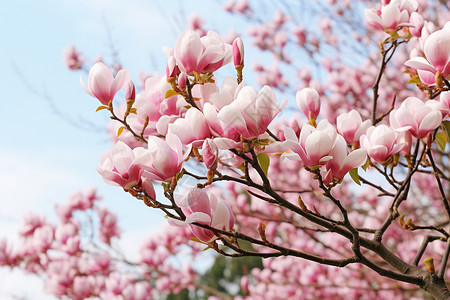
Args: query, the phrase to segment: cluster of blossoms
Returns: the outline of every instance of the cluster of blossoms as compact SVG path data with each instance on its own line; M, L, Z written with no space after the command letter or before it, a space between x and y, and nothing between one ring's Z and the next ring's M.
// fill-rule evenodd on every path
M119 89L125 89L127 102L121 123L125 125L121 130L129 132L120 140L123 131L119 131L119 139L113 148L102 155L98 170L107 183L120 186L126 191L133 190L146 193L144 197L156 202L152 181L168 182L174 187L186 160L192 158L204 163L209 170L208 184L215 178L218 161L223 164L225 150L231 150L238 165L239 154L246 155L251 144L260 144L254 150L256 154L281 152L283 157L301 161L304 167L314 172L319 171L325 184L338 184L349 171L365 164L368 156L373 164L380 163L386 166L395 164L401 151L410 156L412 138L424 139L441 124L442 119L449 113L444 104L434 100L425 102L415 97L406 98L400 107L390 113L390 126L383 124L370 127L370 120L363 121L359 113L355 110L337 115L337 128L325 119L316 124L320 111L320 95L314 88L305 88L298 91L296 99L299 108L309 120L309 124L304 124L298 134L292 128L286 127L282 139L276 139L269 135L268 127L275 117L287 104L287 98L280 106L271 87L265 86L259 91L241 82L244 63L243 43L239 38L231 45L224 42L217 33L211 31L201 38L196 31L186 30L177 40L174 49L165 49L168 56L166 78L150 78L146 80L144 91L134 96L134 85L127 71L121 69L115 76L103 63L98 63L90 70L88 93L99 100L115 116L112 101ZM175 221L185 217L187 223L206 224L218 229L229 231L233 228L232 213L226 203L216 212L217 203L210 208L208 197L204 192L188 193L188 200L181 207L188 207L182 216L172 217ZM232 57L238 74L238 81L227 78L220 89L212 78L213 72L230 62ZM214 235L210 230L198 228L194 225L191 230L202 241L209 242ZM397 5L394 0L389 5Z
M186 244L192 236L189 230L177 229L167 226L158 235L146 240L142 245L139 258L135 261L125 260L118 254L116 247L112 244L112 240L119 241L121 231L117 224L116 216L104 207L98 206L97 202L101 199L93 189L84 193L78 192L72 196L66 204L56 207L60 222L56 223L49 222L44 217L30 213L24 216L20 232L20 245L10 245L3 239L0 243L0 265L12 268L22 267L29 273L44 274L46 291L58 297L69 297L73 299L85 299L91 297L98 297L105 299L147 299L165 294L178 293L185 288L192 289L197 276L189 265L178 266L171 263L171 258L183 251L181 246ZM98 220L98 230L94 229L92 223L81 221L87 217L92 218L96 216ZM192 255L199 253L198 247L194 244ZM124 267L129 270L124 273Z

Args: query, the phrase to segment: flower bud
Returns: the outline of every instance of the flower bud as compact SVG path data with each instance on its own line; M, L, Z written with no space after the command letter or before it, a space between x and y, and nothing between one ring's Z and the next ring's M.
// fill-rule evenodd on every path
M180 74L178 78L178 86L179 88L183 88L187 85L186 84L187 77L185 73L180 73Z
M167 66L166 69L166 76L168 80L171 78L175 78L180 72L177 65L176 66L176 61L174 57L175 56L170 56L168 60Z
M241 38L239 37L234 40L232 45L234 65L237 67L238 66L244 66L244 46Z
M435 273L434 261L432 257L426 259L425 258L424 263L427 269L430 273Z
M203 160L207 168L211 170L215 170L217 168L218 162L218 149L216 145L213 140L209 139L206 139L203 143L202 150Z
M320 112L320 105L319 94L315 89L311 88L305 88L297 92L296 97L297 104L299 108L303 113L310 121L311 124L315 124L315 120Z

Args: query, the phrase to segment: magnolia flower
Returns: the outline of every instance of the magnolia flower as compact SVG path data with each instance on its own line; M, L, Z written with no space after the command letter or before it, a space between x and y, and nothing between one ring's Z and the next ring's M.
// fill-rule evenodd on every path
M205 105L204 109L205 115L211 127L220 135L224 137L229 137L235 140L239 135L246 139L252 139L265 132L269 124L275 117L288 103L286 98L281 105L278 105L275 95L270 87L264 86L259 93L253 87L245 86L239 92L236 99L230 104L225 106L217 113L213 107Z
M85 59L81 59L80 57L81 53L77 51L74 45L71 45L63 51L63 60L65 64L69 69L74 70L80 70L85 62Z
M440 95L440 101L442 112L443 117L447 116L450 112L450 92L442 92Z
M351 144L358 143L361 135L365 133L367 129L372 125L369 119L363 122L359 112L355 110L351 110L351 111L347 113L343 113L337 117L337 129L340 134L344 137L347 142Z
M440 103L434 100L429 100L425 103L421 100L415 97L407 97L398 109L393 110L390 114L390 123L392 127L398 131L408 131L415 137L420 139L426 137L431 130L436 129L441 123L442 119L442 115L439 109Z
M370 158L377 162L382 163L386 161L389 157L399 152L403 149L405 145L403 143L399 143L397 134L392 128L383 124L376 126L372 126L368 129L366 133L360 137L360 143L361 147L365 148Z
M151 180L165 181L175 176L181 169L185 159L189 155L190 151L187 151L183 156L182 149L182 144L179 138L175 135L171 133L168 133L165 140L151 135L148 139L148 150L138 157L135 163L145 170L146 170L145 177Z
M203 161L205 165L208 169L215 170L216 170L218 163L218 148L214 141L210 139L206 139L203 143L202 148L202 153Z
M380 11L373 9L365 9L364 13L367 21L370 26L375 29L383 30L390 34L405 26L412 26L409 22L410 14L417 9L418 5L416 1L412 0L392 0L387 4L382 7Z
M232 46L223 42L219 35L215 32L209 31L206 36L200 38L199 34L196 32L191 30L187 30L178 37L173 52L177 65L181 72L193 75L193 72L202 73L212 73L224 65L229 63L231 61L232 53Z
M326 182L332 182L334 178L339 179L343 178L349 170L362 166L366 162L367 158L367 153L366 149L361 148L348 153L348 149L346 140L341 135L337 135L335 143L332 149L329 154L333 158L325 164L327 170L326 175L322 178Z
M233 61L235 66L244 66L244 47L242 39L239 37L234 40L232 45L233 55Z
M435 73L440 72L441 76L450 81L450 22L447 22L443 29L437 31L429 35L424 44L423 49L425 57L414 57L404 63L405 65L418 70L418 74L422 82L428 85L432 85L435 84Z
M122 141L118 141L111 150L108 150L103 153L100 158L100 166L97 170L105 182L111 185L115 185L120 186L127 190L138 184L140 181L143 170L137 163L138 158L146 152L145 148L139 147L132 149Z
M423 16L416 12L413 12L410 17L410 23L415 27L412 27L411 26L410 31L413 36L420 37L421 35L422 29L424 25L424 21Z
M89 90L85 85L80 76L80 81L83 88L87 93L93 97L97 98L103 105L108 105L109 101L112 101L116 93L123 88L127 88L130 84L130 76L127 70L120 70L115 77L109 68L105 64L98 62L93 66L89 72L88 81Z
M302 112L309 120L313 120L315 121L320 112L320 105L319 94L315 89L311 88L305 88L297 92L296 97L297 104L299 108Z
M185 114L184 118L179 118L173 123L169 125L168 133L172 133L178 136L184 146L193 143L193 146L198 147L202 144L203 140L211 136L210 130L204 115L199 110L195 108L191 108Z
M316 128L308 124L303 125L299 139L295 134L294 130L289 127L285 127L284 134L286 140L282 143L281 147L292 151L292 153L285 153L281 156L295 160L301 160L306 167L313 167L321 165L325 165L326 162L333 158L330 153L334 146L337 135L336 129L326 120L321 120Z
M217 199L213 194L209 195L202 189L193 189L180 201L179 206L183 208L184 213L186 214L186 218L185 222L178 222L175 220L171 219L170 222L175 225L182 226L189 225L194 235L201 241L208 242L214 238L214 233L210 230L192 224L193 222L208 225L214 228L227 231L231 231L234 225L234 216L230 206L225 202Z

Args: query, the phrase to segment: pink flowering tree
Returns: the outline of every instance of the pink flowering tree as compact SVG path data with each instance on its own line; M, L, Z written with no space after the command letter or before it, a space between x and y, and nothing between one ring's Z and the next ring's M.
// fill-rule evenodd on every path
M263 267L246 270L240 280L240 298L252 299L421 298L428 294L437 299L449 299L447 262L450 251L449 157L450 119L450 14L446 5L439 1L393 0L389 1L318 1L307 7L304 14L320 16L309 21L315 25L302 24L297 4L283 1L284 10L277 10L273 16L264 16L264 4L242 0L224 3L226 12L259 24L248 27L248 41L243 35L230 38L205 29L198 15L191 20L191 29L181 32L174 45L163 48L167 59L165 76L151 76L136 86L125 69L99 62L93 65L82 85L88 94L99 101L98 113L108 113L114 123L109 126L114 145L101 156L97 170L106 183L119 187L150 208L164 211L170 229L161 233L144 252L145 258L132 265L138 269L133 275L122 276L120 267L105 263L93 272L75 259L91 255L78 233L80 225L72 219L74 209L92 209L92 204L76 204L58 209L63 225L52 225L36 217L29 217L24 224L25 253L15 252L2 243L2 264L47 274L51 294L74 297L99 296L105 298L122 295L127 299L148 299L160 293L176 293L183 289L202 289L218 298L230 297L231 291L222 292L196 283L196 274L188 267L181 273L165 262L184 243L195 255L201 247L224 257L263 257ZM119 234L108 210L94 209L100 220L99 238L109 246L111 238ZM247 71L250 43L274 61L270 67L257 62ZM85 69L81 54L71 47L66 53L67 66L74 70ZM49 254L48 249L55 249L72 258L62 262ZM245 82L249 73L255 73L258 86ZM221 76L227 70L234 72L235 76ZM160 246L167 251L158 260ZM176 240L176 245L167 245L169 237ZM151 272L140 269L151 266Z

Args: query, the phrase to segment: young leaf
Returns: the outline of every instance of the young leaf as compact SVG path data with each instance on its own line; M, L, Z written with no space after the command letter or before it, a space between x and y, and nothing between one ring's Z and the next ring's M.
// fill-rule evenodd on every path
M450 121L448 120L446 120L442 122L442 125L447 135L447 137L450 141Z
M106 106L100 106L96 109L96 113L97 112L104 109L108 109L108 107Z
M367 159L365 163L362 167L363 170L366 171L367 171L368 168L370 164L370 160L368 156Z
M440 150L443 152L445 151L445 147L447 142L447 137L445 133L443 132L438 132L435 137L435 140Z
M258 162L267 177L268 170L270 163L270 159L268 155L264 153L259 153L257 156Z
M122 126L118 129L117 136L118 138L122 133L125 128L126 127Z
M173 90L168 90L165 95L165 99L178 95L178 93Z
M354 168L349 171L349 173L352 179L356 184L361 185L358 174L358 168Z

